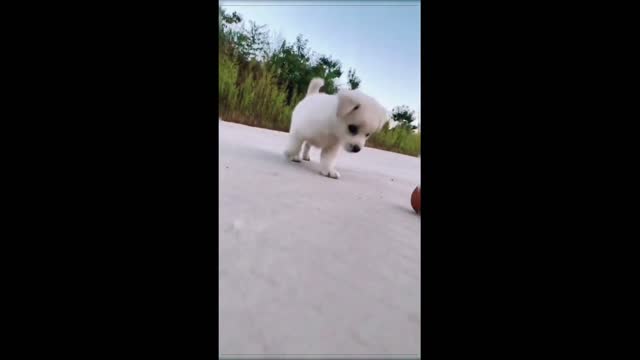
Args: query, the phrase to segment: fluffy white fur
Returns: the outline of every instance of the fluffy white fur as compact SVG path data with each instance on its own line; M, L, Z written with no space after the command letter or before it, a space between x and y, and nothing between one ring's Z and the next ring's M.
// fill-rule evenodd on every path
M315 78L310 82L306 96L293 110L288 146L284 155L291 161L300 162L300 153L302 148L302 159L310 161L309 153L311 146L322 149L321 154L321 174L336 179L341 176L335 168L335 162L338 154L343 147L348 152L357 152L364 148L366 141L370 135L381 129L384 123L388 121L387 111L374 99L357 90L340 90L336 96L318 92L325 82L320 78Z

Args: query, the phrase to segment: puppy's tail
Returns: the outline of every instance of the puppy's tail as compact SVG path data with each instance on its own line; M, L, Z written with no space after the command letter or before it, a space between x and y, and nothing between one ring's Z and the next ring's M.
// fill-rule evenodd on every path
M324 85L324 80L321 78L313 78L310 83L307 92L306 96L309 96L313 94L319 93L320 88Z

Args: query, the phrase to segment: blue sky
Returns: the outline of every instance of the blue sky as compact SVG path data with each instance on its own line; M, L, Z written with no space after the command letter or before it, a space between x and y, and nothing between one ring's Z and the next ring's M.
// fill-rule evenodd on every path
M339 82L346 83L347 70L353 67L362 81L360 89L379 100L389 111L395 106L407 105L419 115L420 111L420 8L419 1L406 0L400 1L293 1L289 0L273 1L257 1L221 0L221 5L227 11L235 11L242 15L244 21L253 20L259 25L266 25L272 35L278 34L288 41L293 41L298 34L302 34L309 42L310 49L320 54L329 55L342 63L343 76Z

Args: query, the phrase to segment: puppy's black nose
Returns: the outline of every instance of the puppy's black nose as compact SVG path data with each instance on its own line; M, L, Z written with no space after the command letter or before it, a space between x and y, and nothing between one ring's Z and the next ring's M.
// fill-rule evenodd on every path
M352 147L352 151L356 153L360 151L360 147L357 145L353 145Z

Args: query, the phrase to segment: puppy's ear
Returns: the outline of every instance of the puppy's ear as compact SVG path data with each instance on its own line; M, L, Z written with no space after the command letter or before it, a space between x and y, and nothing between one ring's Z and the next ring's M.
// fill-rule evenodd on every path
M347 91L340 91L338 94L338 100L337 117L341 118L347 115L358 108L360 105L351 93Z

